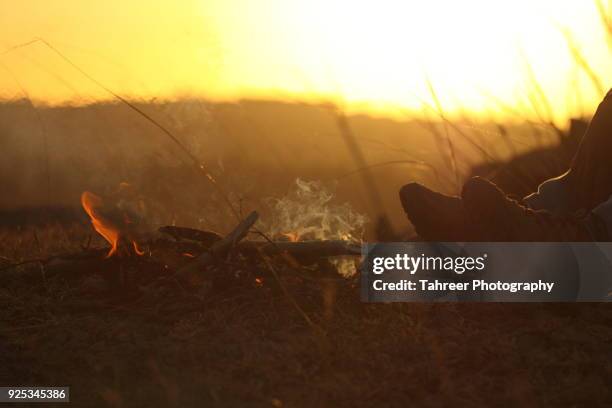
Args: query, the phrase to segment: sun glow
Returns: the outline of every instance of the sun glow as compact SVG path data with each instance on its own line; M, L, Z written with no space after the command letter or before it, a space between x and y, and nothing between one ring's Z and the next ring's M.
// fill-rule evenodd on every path
M374 1L322 0L201 0L111 1L105 2L60 0L45 2L29 0L0 7L0 32L5 49L39 36L47 39L91 75L123 95L146 98L194 95L225 99L245 97L285 98L342 102L352 109L391 113L406 109L421 109L432 104L433 92L447 112L469 111L484 114L499 114L499 100L526 114L533 114L529 101L535 82L546 92L559 119L591 109L602 93L572 56L563 30L571 33L571 39L598 76L603 89L610 85L611 59L604 29L595 2L579 0L524 0L502 1L476 0L382 0ZM1 77L5 97L26 92L34 98L52 102L97 100L109 96L39 43L3 54L0 61L13 74Z
M382 0L374 1L313 0L308 2L291 1L274 3L273 14L267 16L277 23L267 34L282 32L282 36L268 40L282 51L282 61L272 69L267 54L262 58L255 57L242 78L259 78L260 90L264 93L271 88L300 95L331 97L349 102L367 102L371 108L387 109L392 106L419 108L431 101L432 88L442 102L443 107L451 111L461 109L484 112L492 105L491 96L515 104L525 99L536 80L558 107L574 110L573 102L568 100L577 89L569 84L576 75L576 65L569 52L562 33L563 29L569 29L588 59L602 76L610 65L610 57L595 6L575 1L530 1L447 0L413 1ZM261 16L249 14L236 30L261 43L265 42L266 34L246 33ZM600 99L601 90L592 88L583 77L580 92L586 93L586 98ZM271 76L275 78L272 86L269 80ZM253 52L262 52L256 46Z

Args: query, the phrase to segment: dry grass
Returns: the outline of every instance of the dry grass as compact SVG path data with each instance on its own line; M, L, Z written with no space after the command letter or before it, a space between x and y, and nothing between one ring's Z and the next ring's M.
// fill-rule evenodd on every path
M169 286L148 295L126 296L112 290L102 290L90 279L92 271L82 270L77 278L64 276L43 280L32 264L7 281L8 271L2 271L4 284L0 292L0 379L3 384L38 384L71 385L73 406L172 406L176 407L209 406L483 406L610 406L612 402L612 308L606 304L361 304L353 282L302 279L286 270L283 262L272 260L285 288L311 320L326 334L313 330L260 263L236 259L217 271L214 289L203 295ZM53 246L37 248L32 231L3 232L1 255L13 260L26 253L62 251L68 249L61 237L86 237L87 230L62 231L59 227L36 230L40 243L55 242ZM246 267L247 280L231 278ZM252 284L252 276L263 276L264 285ZM72 249L80 249L81 239L72 240Z

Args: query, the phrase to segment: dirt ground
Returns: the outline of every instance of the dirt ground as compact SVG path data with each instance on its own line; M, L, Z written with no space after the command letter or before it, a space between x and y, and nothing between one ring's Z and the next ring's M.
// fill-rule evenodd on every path
M104 251L85 251L96 255L82 263L64 264L57 260L8 268L9 263L83 250L89 231L82 227L54 227L0 232L0 351L0 383L7 385L69 385L73 406L104 407L142 407L263 406L280 407L347 406L514 406L595 407L612 406L612 306L605 304L361 304L357 281L330 276L315 268L294 270L284 259L253 259L236 254L207 271L207 280L194 291L168 279L151 289L150 283L166 276L163 265L186 261L169 257L160 243L137 261L103 260ZM132 275L130 286L106 276L116 276L119 263Z

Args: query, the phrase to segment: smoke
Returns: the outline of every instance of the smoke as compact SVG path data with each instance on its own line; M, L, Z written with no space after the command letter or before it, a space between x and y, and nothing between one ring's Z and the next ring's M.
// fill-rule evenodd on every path
M363 215L354 211L349 203L338 204L333 202L334 194L323 186L321 182L313 181L305 181L298 178L295 182L294 188L282 198L271 198L267 200L272 210L272 218L266 225L267 233L274 238L294 241L307 240L342 240L360 243L362 239L367 218ZM355 266L351 259L338 258L330 260L342 276L352 276L355 272Z

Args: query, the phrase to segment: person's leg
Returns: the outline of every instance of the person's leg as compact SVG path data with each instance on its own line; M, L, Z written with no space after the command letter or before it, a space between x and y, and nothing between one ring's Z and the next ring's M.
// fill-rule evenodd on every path
M565 221L554 216L569 216L579 213L587 214L600 204L607 201L612 194L612 89L600 104L583 138L568 172L556 178L548 180L541 185L538 192L523 199L529 209L508 198L497 186L479 177L468 181L463 189L462 198L442 195L415 183L404 186L400 192L400 198L405 211L420 236L427 240L446 241L494 240L501 241L569 241L607 240L610 234L598 224L597 218L601 219L603 210L582 220L571 217Z
M612 89L599 105L573 159L567 178L568 190L572 207L577 210L591 211L594 207L607 200L612 193Z
M399 193L400 201L407 216L414 227L417 234L426 241L450 242L470 240L468 234L469 229L465 222L465 215L460 197L447 196L433 191L417 183L411 183L402 187Z
M612 193L612 91L610 91L600 104L591 121L581 141L578 149L567 172L562 175L545 181L539 186L538 191L524 198L523 202L532 209L549 211L555 215L590 212L594 207L608 199Z
M506 196L504 192L491 182L479 177L474 177L466 182L463 188L461 197L451 197L432 191L417 183L408 184L400 190L400 200L409 219L413 224L418 235L426 241L449 242L485 241L498 242L566 242L609 241L609 236L604 217L599 213L605 209L593 214L587 214L580 218L570 215L562 217L556 216L545 210L534 210L524 206Z
M465 183L462 193L462 200L467 222L475 232L471 235L478 241L487 241L510 242L514 241L533 242L539 241L546 242L575 242L601 240L599 220L589 217L581 219L573 217L555 217L550 212L542 210L537 211L523 206L516 201L509 198L494 184L487 180L479 177L474 177Z
M587 212L608 199L612 193L612 90L610 90L597 108L589 126L580 143L569 170L562 178L566 189L570 207L574 212L578 211Z

